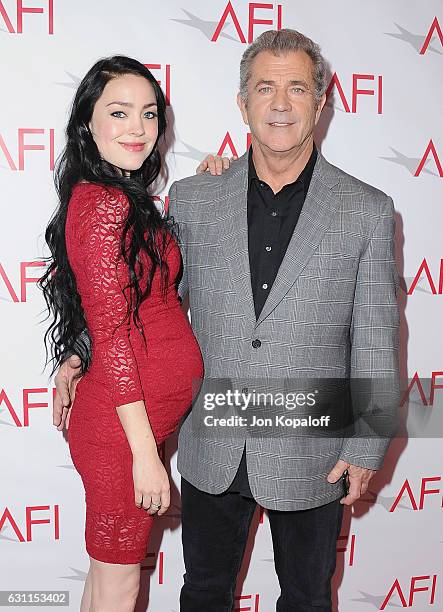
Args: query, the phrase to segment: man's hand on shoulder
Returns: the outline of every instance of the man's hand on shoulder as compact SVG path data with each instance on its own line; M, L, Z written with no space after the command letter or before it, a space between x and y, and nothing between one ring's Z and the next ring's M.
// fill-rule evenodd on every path
M60 432L66 425L66 430L69 427L70 413L74 400L76 387L80 379L79 370L81 363L80 358L76 355L72 355L62 363L55 378L56 393L53 404L53 423Z

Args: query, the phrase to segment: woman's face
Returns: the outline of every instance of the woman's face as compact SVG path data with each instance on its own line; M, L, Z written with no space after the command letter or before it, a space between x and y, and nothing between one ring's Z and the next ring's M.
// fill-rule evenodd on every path
M102 158L121 170L124 174L139 169L150 154L156 142L158 133L157 105L154 89L148 80L140 76L129 74L113 78L107 83L100 98L96 102L89 127Z

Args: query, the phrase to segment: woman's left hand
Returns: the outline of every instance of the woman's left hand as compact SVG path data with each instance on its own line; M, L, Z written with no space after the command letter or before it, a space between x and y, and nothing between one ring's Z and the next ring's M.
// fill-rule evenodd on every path
M233 156L230 158L210 154L200 163L196 170L196 174L205 173L203 172L209 171L213 175L221 175L224 171L228 170L232 162L238 159L237 156Z

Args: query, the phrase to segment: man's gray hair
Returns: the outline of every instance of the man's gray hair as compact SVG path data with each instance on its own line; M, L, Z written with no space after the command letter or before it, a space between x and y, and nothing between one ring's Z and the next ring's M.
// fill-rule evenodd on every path
M277 55L282 55L290 52L303 51L310 57L313 62L314 68L313 74L315 86L315 99L318 102L326 90L326 84L327 64L321 53L319 45L298 31L290 29L284 29L280 30L269 30L263 33L254 41L250 45L245 51L240 62L240 96L246 103L248 95L247 92L247 87L250 76L250 71L251 65L254 59L260 52L267 51Z

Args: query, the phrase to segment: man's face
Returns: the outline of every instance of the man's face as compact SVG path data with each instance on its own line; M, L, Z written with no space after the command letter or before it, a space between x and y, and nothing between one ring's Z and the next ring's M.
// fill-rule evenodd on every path
M313 75L314 64L309 56L303 51L290 52L283 55L275 55L267 51L262 51L252 61L248 86L248 97L246 103L239 95L237 99L245 123L250 126L253 139L263 148L276 153L282 153L298 150L311 135L318 120L326 99L324 94L318 103L315 98L315 87Z

